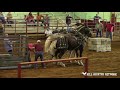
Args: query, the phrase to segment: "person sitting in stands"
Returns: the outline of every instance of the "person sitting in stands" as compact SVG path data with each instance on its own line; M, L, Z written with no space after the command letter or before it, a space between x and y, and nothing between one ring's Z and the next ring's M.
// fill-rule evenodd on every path
M11 12L8 12L7 16L7 20L8 24L12 24L13 24L12 17L13 19ZM10 25L10 26L11 26L12 25Z
M30 12L27 17L26 19L28 23L35 23L34 18L34 17L31 12Z
M9 40L8 35L9 34L5 34L4 43L4 44L6 51L10 54L12 54L13 48L12 41Z
M42 22L41 25L42 26L43 26L44 20L44 16L39 14L39 13L38 11L36 18L37 23L38 22Z
M46 16L44 18L44 25L45 27L43 28L49 28L50 20L49 16L48 15L47 13Z
M27 15L24 15L24 20L27 21Z
M0 20L3 22L1 23L6 23L5 18L2 12L0 12Z

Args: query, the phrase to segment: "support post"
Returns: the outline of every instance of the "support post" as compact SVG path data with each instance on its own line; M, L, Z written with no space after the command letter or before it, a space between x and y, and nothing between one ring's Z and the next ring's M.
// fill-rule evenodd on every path
M18 64L18 78L21 78L21 64Z

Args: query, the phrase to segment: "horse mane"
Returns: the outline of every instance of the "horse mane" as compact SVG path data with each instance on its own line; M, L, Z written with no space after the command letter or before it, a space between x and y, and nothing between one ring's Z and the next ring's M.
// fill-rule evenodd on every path
M53 34L48 37L45 42L45 52L49 52L49 48L50 48L52 42L56 40L58 39L56 38L63 36L63 34L61 34L55 33L57 34Z

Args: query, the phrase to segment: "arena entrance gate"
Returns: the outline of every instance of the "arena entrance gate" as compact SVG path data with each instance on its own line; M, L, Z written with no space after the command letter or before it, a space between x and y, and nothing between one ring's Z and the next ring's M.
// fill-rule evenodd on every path
M27 37L23 35L10 35L7 37L3 35L1 35L0 38L0 69L12 69L17 68L17 64L21 62L28 61L27 59L28 53L27 54L28 50L27 46L28 44L28 37ZM8 39L11 44L12 42L13 50L12 54L10 54L6 51L5 46L5 40Z

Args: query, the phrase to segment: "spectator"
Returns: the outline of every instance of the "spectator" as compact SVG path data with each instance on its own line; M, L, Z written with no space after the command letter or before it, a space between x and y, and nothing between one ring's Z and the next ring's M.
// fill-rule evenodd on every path
M0 20L0 35L3 35L4 29L3 31L3 27L2 20Z
M106 25L106 37L107 39L110 35L111 42L113 37L112 34L114 28L114 24L113 24L110 22L109 21Z
M68 31L69 30L69 26L71 23L71 18L72 18L68 13L68 16L66 18L67 30Z
M30 12L27 17L26 20L28 23L35 23L34 18L34 17L31 12Z
M11 12L8 12L7 16L7 20L8 24L13 24L12 17L13 19Z
M0 12L0 20L3 22L1 23L6 23L5 18L2 12Z
M96 31L96 36L97 38L99 33L101 38L102 37L103 25L100 21L100 20L96 23L95 27Z
M37 44L34 45L35 49L35 61L37 61L40 56L41 61L45 60L44 59L43 56L44 58L43 46L41 44L41 40L37 40ZM44 63L42 63L42 67L45 68L46 68ZM38 68L38 65L36 63L35 68Z
M24 15L24 20L27 21L27 15Z
M37 22L42 22L41 25L42 26L43 26L44 20L44 16L39 14L39 13L38 11L36 18Z
M12 42L9 40L8 35L9 34L5 34L4 44L6 51L10 54L12 54L13 48Z
M48 15L47 13L46 16L44 18L44 24L45 28L49 28L50 20L49 16Z
M94 15L94 21L95 23L100 22L98 21L102 18L98 16L98 15L97 13L95 17Z

